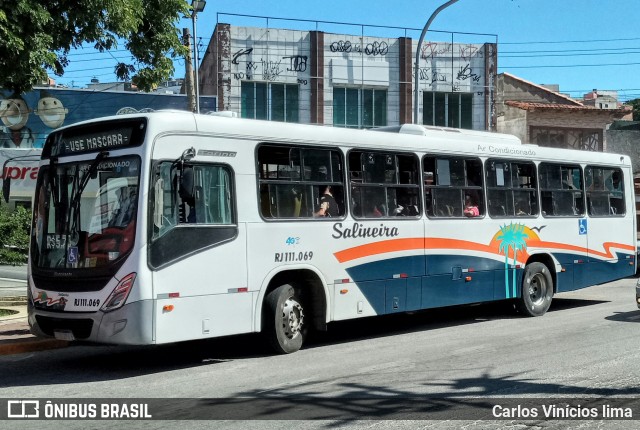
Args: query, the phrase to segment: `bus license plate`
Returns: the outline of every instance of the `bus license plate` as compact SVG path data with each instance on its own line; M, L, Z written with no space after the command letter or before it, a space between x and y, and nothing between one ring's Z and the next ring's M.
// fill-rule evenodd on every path
M72 331L68 330L54 330L54 337L59 340L68 341L74 341L75 339L74 335L73 335Z

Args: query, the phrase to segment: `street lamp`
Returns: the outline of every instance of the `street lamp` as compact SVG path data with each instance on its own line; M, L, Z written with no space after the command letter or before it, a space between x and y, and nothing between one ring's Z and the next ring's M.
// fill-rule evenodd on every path
M418 86L419 82L419 57L422 43L424 39L428 29L430 25L439 12L459 0L450 0L436 9L433 13L427 22L423 29L417 46L415 58L414 79L415 94L414 95L414 124L418 124L418 114L419 92Z
M193 36L194 40L193 47L193 56L195 75L195 91L196 113L200 113L199 92L198 60L197 34L196 29L197 14L203 11L206 5L206 0L193 0L191 4L192 8L192 12L191 16L193 25Z

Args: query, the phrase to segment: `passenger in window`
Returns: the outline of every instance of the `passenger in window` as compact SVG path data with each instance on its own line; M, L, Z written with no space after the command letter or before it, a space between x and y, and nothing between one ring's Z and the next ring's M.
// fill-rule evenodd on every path
M393 213L397 216L415 216L419 213L417 205L409 200L405 199L398 199L397 206Z
M567 172L566 178L563 181L563 189L569 189L574 190L579 189L574 185L572 176L570 172Z
M319 206L314 213L314 217L335 217L339 216L339 209L336 201L331 192L331 185L327 185L322 189L322 194L320 198Z
M620 174L620 172L616 171L614 171L611 176L612 184L612 191L615 193L622 193L623 189L622 188L622 184Z
M603 175L601 171L596 171L594 175L592 184L589 188L589 192L590 191L598 190L599 191L604 189L604 184Z
M610 206L610 213L613 215L620 214L620 215L624 214L623 186L621 179L620 171L613 171L611 177Z
M326 182L328 178L328 170L326 166L319 166L312 176L312 180L322 182Z
M384 216L386 211L385 210L384 205L375 205L373 208L372 212L372 216L375 217L380 217Z
M399 216L406 216L406 208L400 204L398 204L396 208L395 210L394 208L394 215Z
M516 216L526 216L531 215L531 212L526 202L522 200L517 200L516 203Z
M463 210L463 214L467 217L477 217L481 214L479 214L479 209L477 204L474 200L471 195L467 194L465 196L465 205Z

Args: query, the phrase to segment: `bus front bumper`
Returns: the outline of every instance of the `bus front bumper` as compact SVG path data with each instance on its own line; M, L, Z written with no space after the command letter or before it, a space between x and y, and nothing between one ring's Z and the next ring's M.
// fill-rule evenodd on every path
M122 308L109 312L100 311L88 313L62 312L53 312L36 309L29 300L28 307L28 320L31 331L34 335L41 337L53 337L63 340L84 341L107 344L145 345L154 343L152 326L153 300L144 300L126 304Z

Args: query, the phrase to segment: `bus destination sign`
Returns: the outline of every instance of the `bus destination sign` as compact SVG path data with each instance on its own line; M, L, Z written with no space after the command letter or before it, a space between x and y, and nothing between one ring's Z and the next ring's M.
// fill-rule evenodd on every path
M43 152L43 158L94 152L108 151L128 147L141 145L144 140L147 122L145 118L99 122L71 127L52 133L47 140Z
M63 136L61 143L64 154L99 151L119 148L120 147L129 146L132 132L131 128L120 128L97 133L89 133L82 135L76 135L67 137Z

